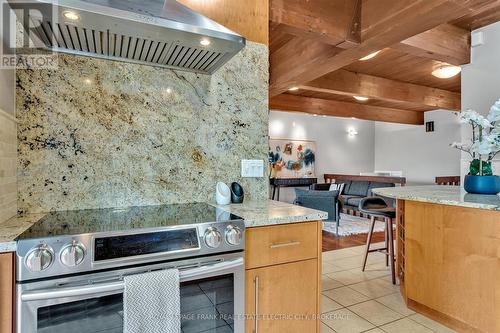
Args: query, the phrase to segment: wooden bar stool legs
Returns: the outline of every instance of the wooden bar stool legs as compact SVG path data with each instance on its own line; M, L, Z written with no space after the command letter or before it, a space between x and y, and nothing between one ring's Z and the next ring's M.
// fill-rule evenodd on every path
M374 230L375 222L375 217L373 216L371 216L371 223L367 238L366 249L363 261L362 271L365 271L366 264L369 252L370 252L374 251L369 249L371 243L372 235Z
M395 261L393 233L393 219L387 217L386 222L386 228L388 235L388 248L390 265L391 269L392 283L396 285L395 270Z
M395 266L394 262L395 260L393 234L393 221L396 217L396 211L394 207L389 207L387 203L383 198L377 197L367 197L362 199L359 204L359 210L361 213L369 215L371 218L371 222L370 229L368 233L365 253L363 261L362 271L365 271L368 254L371 252L383 252L386 256L386 266L390 265L392 277L392 283L396 285L395 270ZM375 223L376 217L385 220L385 248L370 249Z
M384 219L385 227L384 233L385 247L387 250L389 247L389 230L387 227L387 219ZM389 255L388 250L385 254L386 262L386 267L390 266L389 265Z
M362 271L365 271L368 255L369 253L374 252L381 252L385 254L386 258L386 266L390 265L392 281L393 284L396 284L395 271L395 262L394 264L395 256L394 251L393 228L393 220L390 218L384 218L385 222L385 248L370 249L371 242L374 229L375 225L375 216L371 216L371 222L369 231L367 237L366 248L363 260Z

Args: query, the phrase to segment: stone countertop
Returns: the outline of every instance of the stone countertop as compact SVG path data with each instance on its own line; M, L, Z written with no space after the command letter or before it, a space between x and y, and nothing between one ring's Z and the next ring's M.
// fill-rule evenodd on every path
M500 210L500 195L487 195L469 194L461 187L457 186L429 185L427 186L409 186L401 187L381 188L373 189L372 193L382 196L397 199L416 201L423 202L457 206L472 208L492 210Z
M0 253L8 252L12 252L16 251L16 247L17 245L15 239L22 233L29 228L47 214L27 214L29 215L17 216L13 217L5 222L0 223Z
M309 221L314 221L326 219L328 215L326 212L319 211L285 203L276 201L269 200L261 202L252 202L240 204L232 204L224 206L213 205L223 211L229 212L244 218L246 226L250 227L291 223ZM0 224L0 253L16 251L16 238L47 214L41 213L14 217Z
M244 218L246 227L256 227L260 226L284 224L300 222L315 221L327 219L329 215L325 212L320 211L277 201L269 200L267 201L245 202L241 204L217 205L215 206L218 208Z

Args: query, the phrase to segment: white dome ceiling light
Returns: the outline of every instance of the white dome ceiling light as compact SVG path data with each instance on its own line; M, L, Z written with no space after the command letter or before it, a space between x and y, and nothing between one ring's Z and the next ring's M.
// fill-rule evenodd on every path
M440 66L432 71L432 75L436 77L441 79L445 79L453 77L457 75L461 72L461 67L457 66L447 65L442 65L444 66Z

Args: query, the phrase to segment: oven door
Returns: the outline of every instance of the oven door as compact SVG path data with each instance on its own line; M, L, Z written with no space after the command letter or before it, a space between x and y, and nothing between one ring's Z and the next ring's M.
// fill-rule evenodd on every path
M88 333L92 332L109 333L123 333L123 276L161 269L177 268L180 272L181 316L182 332L244 332L244 265L242 253L179 261L77 276L38 282L31 282L17 285L17 333L24 333Z

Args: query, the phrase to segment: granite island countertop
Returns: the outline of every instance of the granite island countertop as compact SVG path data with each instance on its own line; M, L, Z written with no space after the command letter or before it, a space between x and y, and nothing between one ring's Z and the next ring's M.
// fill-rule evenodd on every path
M245 221L246 228L253 227L301 222L324 220L328 218L328 214L325 212L277 201L270 200L266 201L245 202L241 204L215 205L220 209L242 217Z
M245 219L245 223L247 227L282 224L309 221L314 221L326 219L328 214L324 212L276 201L268 200L269 201L251 202L240 204L232 204L224 206L212 205L223 211L232 213ZM4 222L0 223L0 253L16 251L16 238L49 213L41 213L16 216ZM151 209L160 208L160 206L147 206ZM74 232L79 233L84 231L75 228ZM57 232L57 227L55 222L53 230ZM68 211L63 213L70 214L76 211ZM95 221L98 219L89 218L89 221ZM84 226L78 224L79 228Z
M423 202L464 207L491 210L500 210L500 195L480 195L467 193L462 187L458 186L430 185L426 186L407 186L401 187L379 188L371 190L373 193L381 196L398 199Z

